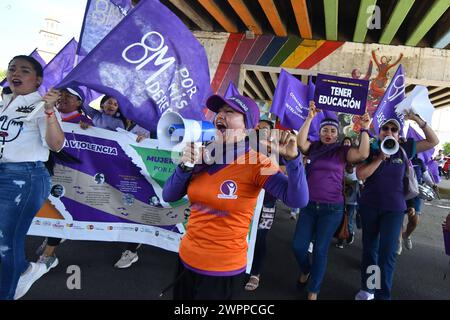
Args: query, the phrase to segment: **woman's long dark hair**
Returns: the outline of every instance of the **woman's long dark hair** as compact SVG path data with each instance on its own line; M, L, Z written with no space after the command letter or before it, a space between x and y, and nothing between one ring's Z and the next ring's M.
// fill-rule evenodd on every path
M124 128L127 128L127 120L124 116L120 108L120 104L118 104L118 110L116 113L113 117L118 118L123 122L124 126ZM111 98L116 99L112 96L106 95L101 99L100 104L102 111L103 109L103 104L106 103L107 100ZM116 100L117 102L117 99Z

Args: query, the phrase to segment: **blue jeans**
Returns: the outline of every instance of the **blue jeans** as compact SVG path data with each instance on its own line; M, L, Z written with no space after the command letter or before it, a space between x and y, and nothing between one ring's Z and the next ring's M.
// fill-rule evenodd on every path
M391 297L391 291L398 243L404 217L404 212L395 212L378 209L364 205L360 205L361 220L362 224L363 248L361 271L361 288L366 291L375 294L375 299L389 300ZM373 269L367 269L371 266L378 266L380 271L380 287L375 287L376 279Z
M329 204L310 201L306 208L302 209L299 215L294 236L293 247L296 258L302 273L305 274L310 274L308 286L308 292L313 293L319 293L321 284L326 270L328 249L333 236L340 224L342 220L344 204ZM314 236L314 246L312 264L310 263L308 251L309 245Z
M352 205L348 204L346 205L346 209L348 216L348 228L350 233L354 233L354 219L357 208L357 205Z
M20 275L27 270L29 264L25 256L25 251L24 244L26 235L34 217L50 194L50 175L42 162L25 162L23 163L0 163L0 256L1 260L0 283L0 300L13 300L16 288Z

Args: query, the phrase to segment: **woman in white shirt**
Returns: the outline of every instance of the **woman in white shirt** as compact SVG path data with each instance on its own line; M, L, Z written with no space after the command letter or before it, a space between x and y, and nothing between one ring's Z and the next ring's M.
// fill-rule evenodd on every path
M44 164L48 159L50 150L57 151L61 150L64 144L64 134L60 125L60 117L54 107L59 97L59 92L52 89L42 98L37 91L42 82L43 73L42 66L33 58L26 56L16 56L9 63L7 73L7 80L13 93L5 95L0 103L0 257L1 261L0 282L0 299L10 300L19 298L25 294L34 282L45 273L46 269L45 265L30 263L26 260L24 252L24 243L27 232L35 215L39 210L49 195L50 189L50 176Z

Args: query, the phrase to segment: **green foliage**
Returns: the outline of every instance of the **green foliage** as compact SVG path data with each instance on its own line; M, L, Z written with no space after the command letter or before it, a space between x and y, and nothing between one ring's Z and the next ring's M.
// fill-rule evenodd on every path
M450 142L447 142L443 144L442 149L444 150L444 154L447 155L449 155L450 153Z
M5 77L6 79L6 75L7 71L5 70L0 70L0 81L2 81Z

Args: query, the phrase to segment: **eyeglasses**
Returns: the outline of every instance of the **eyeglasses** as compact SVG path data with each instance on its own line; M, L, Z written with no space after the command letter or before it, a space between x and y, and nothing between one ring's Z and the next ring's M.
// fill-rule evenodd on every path
M389 130L393 133L394 133L398 132L398 128L397 127L393 127L385 125L386 126L383 126L381 127L382 131L389 131Z

